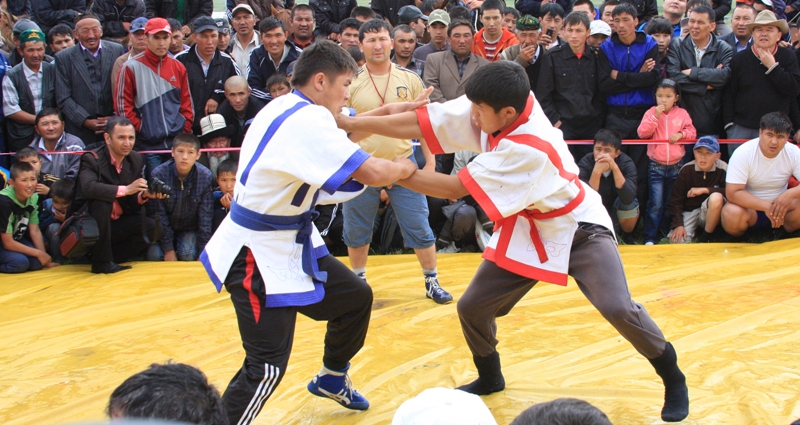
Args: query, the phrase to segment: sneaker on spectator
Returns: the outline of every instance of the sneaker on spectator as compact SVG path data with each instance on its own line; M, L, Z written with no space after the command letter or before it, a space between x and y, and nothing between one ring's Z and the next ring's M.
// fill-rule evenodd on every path
M351 365L348 365L344 370L338 371L333 371L324 366L320 372L312 379L307 388L311 393L317 396L330 398L334 400L344 407L353 410L366 410L370 407L368 400L354 389L347 371Z
M430 275L425 277L426 294L427 298L431 299L435 302L439 304L446 304L452 302L453 298L447 291L441 288L439 284L438 279L435 275Z
M440 254L458 253L460 250L455 244L455 242L450 242L450 244L445 247L438 250L437 253Z
M648 241L643 245L648 246L653 246L654 244L654 242L652 241Z

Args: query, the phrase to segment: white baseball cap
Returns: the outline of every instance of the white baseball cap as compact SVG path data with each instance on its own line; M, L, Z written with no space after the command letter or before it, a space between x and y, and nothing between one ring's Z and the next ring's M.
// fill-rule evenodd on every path
M496 425L498 424L487 407L479 396L459 390L446 388L431 388L425 390L417 396L405 401L397 410L392 421L392 425Z
M590 35L600 34L605 35L610 37L612 33L610 26L605 22L601 20L593 20L590 25Z

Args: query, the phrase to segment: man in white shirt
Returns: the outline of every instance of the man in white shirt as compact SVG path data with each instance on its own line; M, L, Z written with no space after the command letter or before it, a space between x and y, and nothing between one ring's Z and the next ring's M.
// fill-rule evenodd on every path
M231 12L233 26L236 32L234 37L232 37L229 46L231 55L234 59L240 71L246 75L246 71L249 63L250 54L253 50L261 45L260 34L254 30L256 21L253 9L248 4L239 4Z
M792 127L790 119L782 113L774 112L763 116L760 122L759 137L743 144L734 152L729 164L726 177L726 195L728 202L722 209L722 227L733 236L740 236L750 229L781 228L790 233L800 229L800 186L788 190L788 181L793 176L800 176L800 149L787 143Z

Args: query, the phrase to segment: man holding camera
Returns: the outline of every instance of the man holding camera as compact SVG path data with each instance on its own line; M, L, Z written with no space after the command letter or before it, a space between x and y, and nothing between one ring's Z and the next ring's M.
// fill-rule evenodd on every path
M165 195L151 192L148 188L148 182L142 177L144 162L143 156L132 150L137 136L133 123L125 117L112 117L107 122L104 137L106 142L104 146L83 154L78 174L75 199L68 214L85 211L96 221L100 237L91 249L92 273L115 273L132 267L117 264L126 261L144 251L155 228L153 219L145 217L142 211L143 204L150 198L163 199Z

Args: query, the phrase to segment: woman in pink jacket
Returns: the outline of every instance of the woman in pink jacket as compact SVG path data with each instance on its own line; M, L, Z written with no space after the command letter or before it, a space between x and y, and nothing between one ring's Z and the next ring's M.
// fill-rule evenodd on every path
M659 228L666 235L670 220L667 208L667 204L674 183L681 167L685 150L683 145L675 144L681 139L692 139L696 137L696 131L688 112L677 105L680 95L680 87L674 80L664 79L656 87L656 105L646 112L638 129L639 138L645 139L668 140L668 143L657 143L648 145L647 153L650 159L648 171L649 197L647 201L644 228L644 237L645 245L653 245L658 239Z

